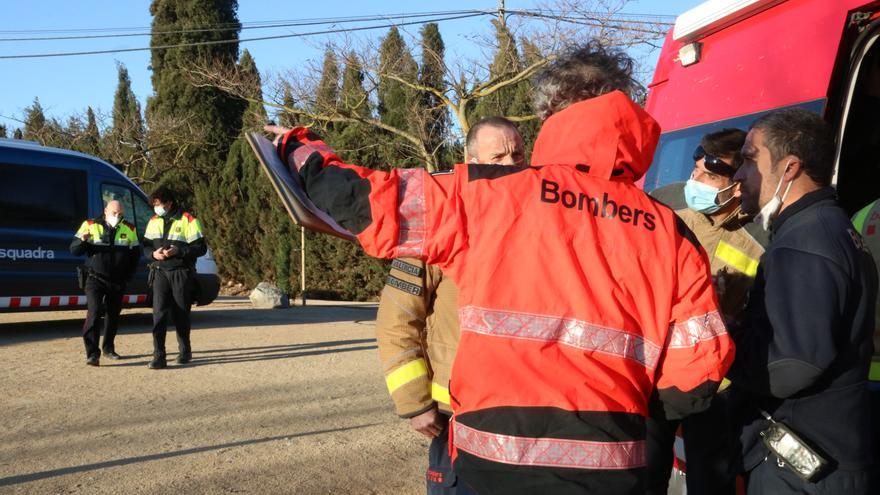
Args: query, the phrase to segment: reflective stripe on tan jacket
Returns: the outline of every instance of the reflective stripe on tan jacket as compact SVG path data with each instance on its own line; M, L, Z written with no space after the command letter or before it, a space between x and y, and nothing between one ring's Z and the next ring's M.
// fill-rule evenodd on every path
M683 183L675 183L651 192L651 196L666 204L684 221L707 252L721 311L728 324L738 322L742 315L748 295L749 290L753 284L760 258L769 242L769 237L738 208L720 222L715 223L708 217L687 207L683 193Z
M693 232L705 249L710 259L710 267L721 311L728 324L737 323L745 307L749 290L753 284L760 258L764 251L764 247L743 226L741 215L738 209L716 225L704 214L686 208L675 212Z
M379 351L387 386L398 414L406 418L416 416L436 406L442 411L451 414L448 386L451 368L459 338L459 327L457 310L458 290L450 278L444 277L440 269L415 259L401 258L394 261L382 294L378 312L376 329Z

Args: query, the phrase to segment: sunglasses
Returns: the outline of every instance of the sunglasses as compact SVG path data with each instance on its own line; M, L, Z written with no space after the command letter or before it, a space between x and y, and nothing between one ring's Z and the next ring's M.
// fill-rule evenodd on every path
M693 159L695 162L705 158L704 164L705 168L711 172L728 177L734 176L738 167L725 162L718 157L707 153L701 145L698 145L693 154ZM733 162L738 166L742 160L741 157L736 157Z

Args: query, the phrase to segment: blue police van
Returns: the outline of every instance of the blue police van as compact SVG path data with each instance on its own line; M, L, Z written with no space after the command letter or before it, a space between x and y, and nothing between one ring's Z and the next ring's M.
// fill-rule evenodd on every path
M84 308L86 303L85 295L77 285L76 268L86 260L69 253L69 244L84 219L101 217L106 201L117 200L123 204L127 221L134 224L141 240L153 212L143 191L115 167L95 157L77 152L47 147L29 141L0 139L0 312L37 310L41 311ZM219 280L215 263L210 252L199 259L196 268L204 302L215 300L219 290ZM123 301L126 307L148 306L147 269L148 260L143 258L134 280L129 284Z

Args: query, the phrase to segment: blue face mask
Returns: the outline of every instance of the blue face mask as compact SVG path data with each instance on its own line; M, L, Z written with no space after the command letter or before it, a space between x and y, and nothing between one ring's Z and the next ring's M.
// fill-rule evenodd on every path
M686 202L689 208L695 211L705 214L712 214L720 210L733 200L733 196L721 204L717 204L717 197L719 193L731 189L735 183L723 189L719 189L700 182L693 179L689 179L684 188L684 194Z

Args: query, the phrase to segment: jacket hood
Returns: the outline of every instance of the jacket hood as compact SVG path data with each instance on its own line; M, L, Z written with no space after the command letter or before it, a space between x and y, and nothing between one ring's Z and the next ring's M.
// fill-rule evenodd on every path
M590 174L607 179L636 181L644 175L650 166L660 134L660 126L649 114L619 90L576 103L553 115L544 122L536 140L532 156L532 164L536 166L547 165L587 165Z

